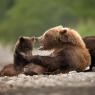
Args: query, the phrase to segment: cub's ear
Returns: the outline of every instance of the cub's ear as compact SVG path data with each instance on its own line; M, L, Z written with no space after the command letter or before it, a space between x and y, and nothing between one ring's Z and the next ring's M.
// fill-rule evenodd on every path
M25 40L23 36L19 37L20 42L23 42Z
M31 40L33 41L37 38L35 36L31 36Z
M35 37L31 37L31 40L34 41L35 39Z
M37 37L33 36L32 35L31 40L32 42L36 42L37 41Z

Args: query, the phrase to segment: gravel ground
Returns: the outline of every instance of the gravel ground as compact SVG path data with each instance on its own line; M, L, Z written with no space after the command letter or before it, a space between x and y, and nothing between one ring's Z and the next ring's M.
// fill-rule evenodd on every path
M83 73L85 72L78 73L74 71L71 72L67 74L50 75L38 75L30 76L26 76L22 74L18 75L19 76L10 77L4 76L6 77L0 77L0 95L81 95L79 94L86 95L95 95L95 72L87 72ZM1 52L0 53L0 67L2 68L5 64L6 63L12 62L12 53L6 49L4 49L0 48ZM44 52L45 54L47 53L45 52ZM34 53L36 54L35 51ZM6 61L5 59L6 57Z
M70 95L68 94L75 95L73 94L81 95L79 94L88 95L95 95L95 72L84 73L80 72L82 73L77 73L74 71L71 72L67 74L50 75L38 75L30 76L26 76L22 74L19 75L14 77L10 77L4 76L6 77L0 77L0 95L14 95L12 94L17 95L46 95Z

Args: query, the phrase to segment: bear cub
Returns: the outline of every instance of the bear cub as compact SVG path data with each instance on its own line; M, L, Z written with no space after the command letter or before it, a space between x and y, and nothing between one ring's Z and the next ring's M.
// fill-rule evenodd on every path
M15 46L15 51L14 51L14 61L13 64L9 64L7 65L0 71L0 76L15 76L21 73L28 74L29 73L29 70L28 71L25 70L24 67L26 68L26 67L29 67L32 68L33 70L31 70L31 75L36 72L36 73L39 73L39 71L44 68L39 67L38 65L34 64L34 65L30 65L29 63L30 63L30 61L33 55L32 54L33 45L35 41L34 37L21 37L18 39L16 43L16 46ZM25 73L24 70L25 70ZM28 65L29 64L29 66ZM25 66L27 66L25 67ZM40 70L39 69L40 69ZM43 71L43 70L42 70ZM33 71L33 72L32 72Z

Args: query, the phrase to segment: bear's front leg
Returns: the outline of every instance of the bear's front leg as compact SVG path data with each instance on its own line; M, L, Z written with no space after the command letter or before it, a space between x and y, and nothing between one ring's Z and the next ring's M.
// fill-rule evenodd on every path
M36 55L31 58L31 63L37 64L42 66L46 68L47 70L48 68L48 72L52 72L60 68L60 63L61 65L60 58L59 57L55 57L47 56L42 56Z

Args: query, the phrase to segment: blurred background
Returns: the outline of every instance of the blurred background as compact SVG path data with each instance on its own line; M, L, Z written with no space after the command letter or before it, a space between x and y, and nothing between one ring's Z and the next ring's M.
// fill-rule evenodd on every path
M43 32L49 28L59 25L63 25L65 27L70 27L75 29L82 35L80 36L95 35L95 0L0 0L0 42L1 44L10 46L10 44L14 46L16 41L19 36L29 36L33 35L38 36L42 34ZM3 47L4 51L6 50Z
M74 28L78 31L79 31L82 36L89 35L95 35L95 0L0 0L0 41L7 44L11 43L15 44L14 43L19 36L22 35L29 36L33 35L38 36L42 34L43 32L49 28L53 27L57 25L62 25L66 27L70 27Z
M13 63L13 54L14 48L16 41L19 37L20 36L33 36L31 35L39 36L48 29L55 26L59 25L63 25L65 27L70 27L75 29L79 32L82 37L90 35L95 35L95 0L0 0L0 70L1 70L5 64ZM95 95L95 74L94 72L86 73L77 73L71 72L70 74L64 75L60 74L56 76L37 76L29 77L21 76L10 78L6 77L2 78L1 76L0 81L0 91L4 91L4 94L0 94L1 95L51 95L64 95L75 95ZM36 49L35 48L33 52L41 55L42 54L47 54L47 52L40 52ZM8 93L7 89L13 91L13 93L10 92ZM11 90L17 88L18 88L18 90L14 92L14 90ZM24 89L24 87L28 87L28 86L32 88L30 88ZM33 89L34 86L35 89Z

